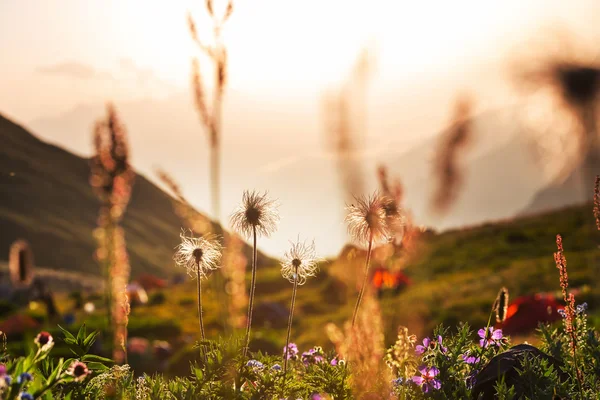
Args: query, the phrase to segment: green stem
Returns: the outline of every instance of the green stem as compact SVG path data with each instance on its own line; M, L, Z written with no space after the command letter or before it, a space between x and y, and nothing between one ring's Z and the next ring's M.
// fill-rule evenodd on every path
M364 293L369 273L370 262L372 251L373 239L373 235L370 236L366 260L365 267L365 271L363 280L362 284L353 313L352 322L351 326L354 328L358 312Z
M257 259L257 240L256 225L253 228L253 249L252 272L252 277L250 295L248 311L246 332L245 345L243 352L243 358L245 358L247 354L249 348L252 317L255 292L256 279Z
M288 358L289 350L289 346L293 316L294 309L295 305L295 301L298 283L298 267L296 267L295 272L295 276L293 289L291 305L289 317L287 335L285 351L284 370L284 383L285 381L286 374L287 372Z
M202 304L201 286L201 282L200 263L197 263L197 294L198 314L199 324L201 336L201 341L204 342L206 338L205 333L203 321ZM206 366L207 361L207 357L206 352L204 347L204 343L201 343L200 347L200 351L204 360Z

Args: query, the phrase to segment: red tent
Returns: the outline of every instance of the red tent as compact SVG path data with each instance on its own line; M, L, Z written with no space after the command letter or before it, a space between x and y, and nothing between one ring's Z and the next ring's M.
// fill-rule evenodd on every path
M564 308L557 300L554 295L542 293L532 295L522 296L516 299L509 305L505 322L498 327L503 329L503 333L511 335L530 332L537 328L539 323L550 323L558 320L561 318L558 310Z
M411 280L403 273L401 271L393 272L382 266L378 266L380 267L375 268L372 275L372 283L375 288L380 291L387 289L395 290L400 289L411 284Z

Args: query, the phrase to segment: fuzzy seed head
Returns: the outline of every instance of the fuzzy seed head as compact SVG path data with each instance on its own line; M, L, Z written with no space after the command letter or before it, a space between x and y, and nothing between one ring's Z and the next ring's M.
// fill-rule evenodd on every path
M357 241L363 243L368 243L372 238L374 242L383 241L389 239L391 232L389 226L400 218L400 214L392 211L385 197L376 192L368 197L363 196L355 197L355 203L347 207L348 213L345 219L348 226L348 233ZM386 211L386 203L390 212L389 215Z
M199 273L200 278L206 277L210 271L215 270L220 267L219 262L221 258L222 247L217 239L215 235L207 235L197 238L193 237L191 230L187 236L185 230L180 234L181 242L177 247L174 259L177 265L186 268L188 274L192 277L197 277Z
M242 235L248 238L251 238L255 229L258 236L263 236L268 237L275 231L280 218L277 209L277 205L275 201L267 198L267 193L261 193L254 191L244 191L242 199L242 204L235 210L230 219L232 227Z
M292 283L297 280L298 285L302 285L306 282L308 277L315 276L317 269L317 265L320 259L316 257L315 246L314 241L309 244L305 242L296 241L295 243L291 243L291 248L285 253L281 271L283 277Z

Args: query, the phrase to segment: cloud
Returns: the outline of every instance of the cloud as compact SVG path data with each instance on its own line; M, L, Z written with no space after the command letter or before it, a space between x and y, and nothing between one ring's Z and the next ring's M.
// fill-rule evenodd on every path
M130 58L120 58L119 63L120 71L127 77L133 77L138 86L142 86L143 87L151 84L171 89L175 88L172 84L158 77L152 68L141 67Z
M60 76L85 80L98 79L114 79L110 73L106 71L98 70L89 65L74 61L66 61L54 65L39 67L35 71L41 74Z

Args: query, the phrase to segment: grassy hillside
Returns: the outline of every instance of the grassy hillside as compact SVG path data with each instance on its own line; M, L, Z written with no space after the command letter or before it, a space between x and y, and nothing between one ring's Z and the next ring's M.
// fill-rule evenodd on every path
M577 297L578 304L587 300L595 326L600 326L598 308L600 304L600 251L598 245L600 234L594 224L590 204L516 220L489 224L431 235L422 243L420 258L406 268L406 273L413 281L413 285L397 295L390 293L382 296L381 303L388 345L394 341L398 325L404 325L421 337L430 333L434 326L440 323L454 327L462 320L475 327L485 326L491 306L499 288L506 285L512 298L544 291L559 291L559 274L553 260L556 233L563 235L571 286L582 290ZM333 322L340 325L351 316L356 294L330 274L333 263L329 262L322 265L318 276L299 288L294 320L292 339L303 348L314 345L331 347L323 330L327 322ZM194 282L187 282L180 290L170 291L164 304L134 309L131 320L147 321L153 319L170 320L174 314L179 316L174 324L189 337L197 337ZM281 277L278 266L273 264L258 270L257 299L257 310L266 308L288 310L291 296L291 285ZM253 323L254 339L253 348L277 352L284 344L287 313L278 317L274 312L255 312ZM216 300L213 292L207 292L205 314L209 335L214 337L223 333L216 317Z
M21 127L0 115L0 209L0 260L7 260L10 243L19 238L24 238L30 242L34 251L36 264L48 268L99 274L99 268L92 256L96 245L91 233L95 227L99 204L88 183L90 170L88 160L74 155L60 148L41 141ZM165 276L174 272L172 259L173 249L178 243L181 221L173 211L170 197L143 176L138 175L135 180L132 197L123 222L133 276L143 272Z

